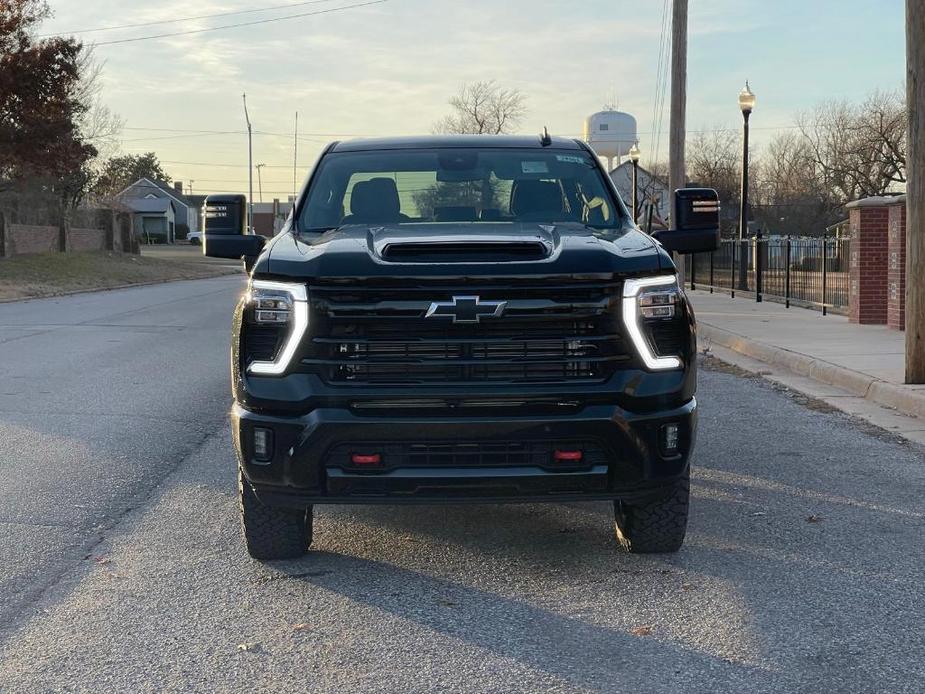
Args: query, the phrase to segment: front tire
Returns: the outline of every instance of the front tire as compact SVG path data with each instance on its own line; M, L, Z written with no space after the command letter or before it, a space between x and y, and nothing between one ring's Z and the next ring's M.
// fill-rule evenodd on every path
M622 548L631 553L668 553L678 551L682 545L686 534L689 510L689 497L690 479L688 470L683 477L673 484L670 491L666 496L640 503L630 503L614 500L614 510L616 537Z
M260 560L291 559L301 557L308 549L312 541L312 526L313 510L311 506L304 510L271 507L264 504L259 500L250 484L239 469L239 477L238 481L242 530L247 550L251 557Z

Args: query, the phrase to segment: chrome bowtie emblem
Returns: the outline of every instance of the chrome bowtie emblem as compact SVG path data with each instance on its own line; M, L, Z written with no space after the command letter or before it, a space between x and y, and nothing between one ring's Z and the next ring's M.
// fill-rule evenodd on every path
M452 301L440 302L432 302L424 318L451 318L453 323L479 323L483 317L498 317L502 315L507 302L503 301L490 301L484 302L477 296L453 296Z

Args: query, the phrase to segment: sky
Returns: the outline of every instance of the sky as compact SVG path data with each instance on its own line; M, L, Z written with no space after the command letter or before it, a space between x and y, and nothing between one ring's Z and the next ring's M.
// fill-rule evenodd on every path
M43 25L41 34L72 34L95 47L96 57L104 63L102 100L124 119L123 153L157 152L169 174L197 194L247 191L247 141L241 95L246 91L254 135L254 163L260 165L264 201L293 193L294 115L299 111L298 185L328 141L358 137L429 133L433 123L449 112L447 101L466 82L494 79L527 95L528 115L519 131L580 137L584 118L609 103L636 116L643 162L666 159L668 115L656 129L655 107L664 0L393 0L340 10L370 0L157 0L48 0L55 16ZM742 127L736 98L746 79L759 100L751 120L752 141L759 147L781 129L792 129L795 116L828 99L860 100L875 90L902 89L905 80L904 1L895 0L690 0L687 131ZM323 11L264 24L121 43L109 42ZM169 20L173 23L81 33L91 29ZM212 18L190 18L244 10L248 13Z

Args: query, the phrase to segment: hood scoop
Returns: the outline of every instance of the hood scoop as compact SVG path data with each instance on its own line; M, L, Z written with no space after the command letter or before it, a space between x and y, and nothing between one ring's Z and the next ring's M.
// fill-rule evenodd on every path
M491 233L487 230L476 233L436 234L423 229L406 233L383 229L373 238L373 246L377 254L385 261L399 263L488 263L544 260L550 257L555 246L552 229L530 234Z

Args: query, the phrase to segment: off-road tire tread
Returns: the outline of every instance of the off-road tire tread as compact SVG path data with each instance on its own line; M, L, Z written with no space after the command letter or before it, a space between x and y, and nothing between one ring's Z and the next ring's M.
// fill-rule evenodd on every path
M617 541L624 550L633 553L670 553L679 550L685 538L689 511L689 497L690 483L689 472L676 482L672 491L669 495L642 504L632 505L614 501L615 525Z
M260 560L292 559L303 556L312 542L312 508L301 510L271 507L264 504L258 499L251 486L240 471L238 481L242 531L247 549L251 557Z

